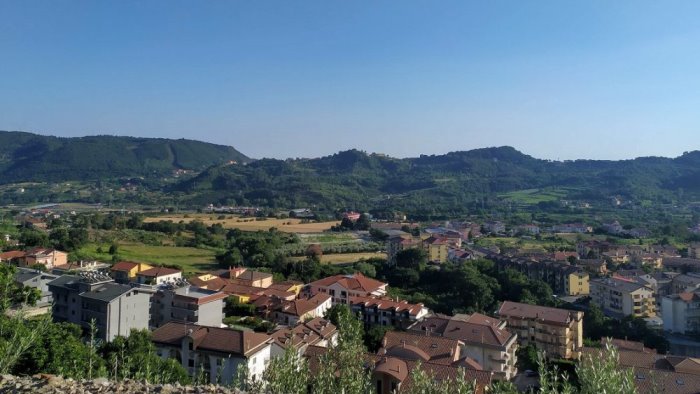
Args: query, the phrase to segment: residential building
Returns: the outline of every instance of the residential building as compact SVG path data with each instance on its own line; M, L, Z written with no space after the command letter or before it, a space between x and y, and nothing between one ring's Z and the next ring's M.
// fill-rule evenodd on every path
M312 296L321 293L331 295L333 305L338 304L348 304L351 297L380 297L386 295L386 290L387 284L365 276L361 272L347 275L337 275L318 280L305 286L304 293Z
M68 253L49 248L36 247L27 251L22 266L31 267L35 265L41 265L45 266L47 270L51 270L55 266L65 265L68 261Z
M0 253L0 263L13 264L11 265L19 266L23 262L26 255L26 252L18 250L14 250Z
M284 327L277 330L269 335L275 340L272 349L272 357L281 356L287 348L291 346L296 349L301 357L308 346L328 347L337 344L338 331L335 325L321 317L317 317L309 321L298 324L292 327Z
M662 314L664 329L673 333L690 334L695 334L700 333L700 289L692 292L683 292L662 297Z
M255 380L260 380L271 357L272 344L274 339L265 334L248 331L243 331L227 328L201 326L188 323L170 321L154 331L151 338L157 349L157 353L164 359L172 358L178 361L193 378L203 370L209 377L210 383L214 384L231 385L235 380L240 367L244 365L248 373L248 379Z
M522 225L517 227L517 229L520 234L529 235L539 235L540 233L540 227L536 225L532 224L525 224L527 225Z
M411 304L405 301L394 300L386 298L364 297L351 297L349 305L351 309L355 314L359 314L366 327L373 325L392 326L401 329L406 329L412 324L420 320L428 314L429 310L422 304Z
M505 233L506 229L506 227L504 223L499 221L488 221L483 224L483 227L486 233L499 234Z
M302 298L289 301L278 297L260 296L252 303L256 308L256 313L268 320L284 325L292 326L315 318L324 316L325 312L332 307L332 300L330 295L320 293L308 298Z
M36 306L42 307L51 305L53 302L53 297L51 291L49 291L48 283L58 278L58 276L40 271L26 268L17 268L17 271L14 276L15 283L23 286L37 289L41 294Z
M135 281L138 273L152 268L153 267L145 263L133 262L127 261L123 261L115 264L110 268L111 274L116 282L124 284Z
M364 354L367 365L372 366L371 376L373 392L377 394L399 394L413 392L414 384L412 371L419 366L422 371L443 381L455 381L461 375L466 381L475 383L475 394L485 394L493 379L491 372L479 370L458 365L449 365L395 357L384 355ZM308 346L304 354L309 366L310 374L318 374L324 355L328 353L328 348L316 346Z
M598 276L603 276L608 274L607 266L607 262L603 259L581 259L577 261L577 265L585 270L591 274Z
M509 380L517 374L517 352L518 346L517 335L508 330L506 321L476 313L471 315L448 316L442 315L433 315L413 324L408 330L411 331L458 340L462 343L461 354L468 356L482 366L485 371L492 371L501 379Z
M645 317L652 317L656 316L656 302L653 289L645 285L632 280L626 279L619 277L594 279L590 282L591 290L591 302L597 304L606 315L617 318L621 318L626 316Z
M405 250L418 247L421 245L421 240L406 233L394 236L387 239L386 243L387 257L387 261L390 263L395 263L395 259L397 254L402 251Z
M501 305L498 311L498 315L506 320L509 331L516 333L522 347L532 343L540 350L545 351L548 356L566 359L578 359L583 345L583 333L582 328L583 312L518 303L505 300Z
M664 270L669 271L684 273L691 272L700 272L700 259L687 258L673 257L664 257L662 263Z
M590 291L589 274L577 267L570 267L564 272L565 284L565 294L571 296L589 295Z
M693 273L689 274L680 274L674 277L671 281L671 294L674 294L686 292L692 292L696 290L700 289L700 275Z
M103 340L110 341L117 336L129 336L131 329L148 329L150 296L147 292L125 285L114 283L110 277L96 273L85 273L78 276L64 275L48 283L48 287L52 294L53 300L52 314L54 321L75 323L88 330L93 319L97 329L97 337Z
M446 239L434 236L430 236L430 237L422 241L423 248L426 252L428 259L428 261L432 262L443 263L448 261L448 242Z
M690 258L695 259L699 259L700 257L700 243L696 242L694 242L689 245L687 249L687 256Z
M273 276L271 273L256 271L243 267L235 267L230 269L215 272L214 275L224 279L228 279L230 283L253 287L268 288L273 284Z
M140 284L158 285L168 283L173 283L178 280L182 280L182 271L171 268L159 266L160 267L155 267L141 271L136 274L136 282Z
M222 326L224 314L224 301L226 294L212 290L204 289L188 285L180 287L171 286L159 288L151 300L151 311L150 326L155 327L160 327L170 321L178 321L208 326Z
M436 364L462 366L472 369L483 370L481 366L473 360L461 354L462 343L458 340L443 337L431 336L416 332L387 331L382 341L382 346L377 354L381 356L394 357L403 359Z

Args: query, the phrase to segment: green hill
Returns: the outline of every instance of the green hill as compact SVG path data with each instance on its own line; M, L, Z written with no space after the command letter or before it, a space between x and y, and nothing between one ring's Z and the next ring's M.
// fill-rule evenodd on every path
M75 138L63 138L20 132L12 132L0 131L0 183L31 181L93 180L126 176L133 177L167 174L177 169L201 171L210 166L224 163L229 161L248 162L248 158L231 147L183 139L175 140L155 138L144 138L109 136L95 136Z
M619 161L604 161L584 160L557 162L537 159L521 153L509 146L403 159L399 159L353 150L315 159L259 160L243 166L218 166L210 168L194 178L175 185L172 190L188 193L195 204L215 202L226 204L250 204L273 207L316 206L333 210L344 208L425 212L435 208L440 211L460 213L483 204L484 199L497 199L508 193L535 189L556 190L552 194L565 199L586 200L591 202L609 200L612 195L635 201L670 201L682 191L686 197L700 196L700 152L692 152L675 159L650 157Z

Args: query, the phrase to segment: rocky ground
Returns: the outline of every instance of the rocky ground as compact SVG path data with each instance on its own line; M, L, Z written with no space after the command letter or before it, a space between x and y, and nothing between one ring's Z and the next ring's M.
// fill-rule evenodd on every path
M178 384L172 384L157 385L128 380L120 381L112 381L102 378L91 380L76 381L71 379L65 379L52 375L41 374L30 377L20 377L8 375L0 375L0 394L8 393L69 394L115 393L134 393L139 394L148 393L177 394L241 394L238 390L213 385L203 386L182 386Z

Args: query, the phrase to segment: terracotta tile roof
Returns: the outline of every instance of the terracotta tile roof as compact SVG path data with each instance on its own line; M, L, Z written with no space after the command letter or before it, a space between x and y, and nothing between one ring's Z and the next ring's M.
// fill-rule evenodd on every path
M349 301L351 305L363 305L367 308L374 308L375 306L380 310L394 310L398 313L408 311L411 316L416 316L425 308L423 304L410 304L406 301L395 301L388 298L360 297L350 297Z
M409 330L429 333L441 336L450 320L450 317L444 315L436 314L425 318L421 321L414 324L409 328Z
M180 347L183 339L189 335L194 339L194 344L195 350L205 350L217 352L249 356L273 341L271 338L264 334L247 331L241 331L228 328L209 327L170 321L152 333L152 340L154 343Z
M17 258L21 258L26 256L26 253L23 251L13 250L15 251L10 251L2 253L0 253L0 260L9 260Z
M536 320L563 325L567 324L579 314L583 314L580 312L567 310L563 309L539 306L508 301L504 301L501 305L498 311L498 315L504 317L513 317L523 319L529 319Z
M136 275L147 277L158 277L171 275L183 272L181 270L164 267L154 267L140 272Z
M411 370L417 366L416 361L378 355L365 354L366 364L368 368L372 368L374 373L380 373L387 374L393 377L403 379L399 393L408 392L412 389L412 383ZM459 366L438 364L427 362L421 362L421 368L432 376L437 380L444 381L455 380L463 369L467 381L476 381L476 394L484 394L486 387L490 385L492 381L492 373L488 371L484 371L475 369L461 368ZM329 352L328 348L320 347L311 345L306 348L304 356L308 361L311 373L316 374L320 369L320 364L323 356ZM406 370L405 375L401 370L404 365Z
M270 297L274 296L285 299L292 299L296 297L296 293L292 292L284 291L276 289L270 288L266 288L262 293L261 295L270 296Z
M238 284L229 283L219 290L227 294L233 295L246 296L257 295L261 294L265 290L264 288L244 285Z
M621 339L611 339L611 344L617 347L620 351L625 350L635 351L647 353L656 353L656 351L645 347L642 342L625 340ZM605 338L602 338L601 341L605 341Z
M696 394L700 392L700 376L698 375L656 370L645 368L633 368L635 384L640 394L655 393L662 392L666 394Z
M140 263L126 261L122 261L115 264L111 267L111 271L121 271L126 272L130 271L134 268L138 267Z
M379 354L398 357L406 359L420 359L434 363L443 364L451 364L459 360L460 345L460 341L448 338L422 335L417 333L393 331L390 331L385 334Z
M197 277L189 278L189 282L193 285L204 288L212 290L221 291L228 283L227 281L219 277L215 277L209 280L203 280Z
M330 322L331 321L326 320L321 317L317 317L303 324L311 329L315 332L321 337L325 339L328 339L337 332L337 327Z
M280 312L294 316L301 317L317 308L317 307L331 299L330 295L324 294L318 294L308 299L298 299L291 301L285 301L282 305Z
M455 320L450 320L443 333L443 337L459 340L466 343L483 344L498 347L506 346L511 341L515 340L515 335L508 331L497 328L491 325L485 325L459 321Z
M337 275L329 277L310 283L310 286L315 287L328 287L336 283L349 290L359 290L370 293L386 286L387 284L365 276L362 273L358 272L350 275Z
M405 361L392 357L383 357L375 364L374 371L376 373L381 373L386 374L402 382L407 378L409 374L408 367Z

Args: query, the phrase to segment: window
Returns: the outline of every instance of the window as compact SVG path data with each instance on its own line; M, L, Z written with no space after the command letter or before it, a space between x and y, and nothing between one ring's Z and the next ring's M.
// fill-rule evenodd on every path
M195 365L195 360L191 359L189 359L188 362L188 366L190 367L194 367Z
M377 380L376 383L376 393L378 394L382 394L382 382L381 380Z

